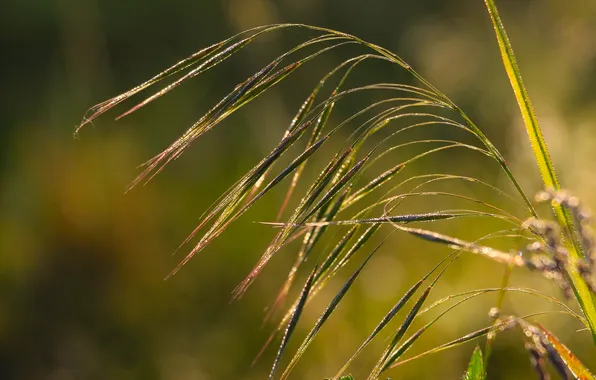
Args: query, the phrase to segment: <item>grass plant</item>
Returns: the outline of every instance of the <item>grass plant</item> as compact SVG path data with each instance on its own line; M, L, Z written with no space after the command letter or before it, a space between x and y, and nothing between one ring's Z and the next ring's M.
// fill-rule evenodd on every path
M352 35L320 27L297 24L268 25L248 30L201 50L131 90L90 108L79 129L122 102L168 79L168 83L120 115L119 119L153 102L185 82L217 66L264 35L289 29L301 29L309 37L239 84L166 149L144 164L144 169L131 186L148 181L196 141L232 114L307 64L332 50L349 49L357 52L323 76L299 108L282 137L270 152L223 194L203 215L200 223L183 244L194 242L172 276L273 189L288 186L275 222L269 223L278 231L256 265L234 291L234 297L241 297L270 260L291 242L301 239L292 267L272 309L281 309L302 273L309 273L297 297L282 315L267 344L279 339L279 347L269 377L286 379L376 253L392 234L406 234L449 247L453 251L418 281L390 309L333 379L346 379L355 358L396 319L401 310L405 313L369 373L368 380L399 372L401 364L487 336L486 346L474 350L464 379L485 379L494 335L507 329L518 329L525 335L527 352L539 378L548 378L547 361L565 378L590 379L595 378L552 333L531 320L536 314L523 316L500 315L504 295L511 293L524 293L547 300L584 325L596 343L596 304L594 280L595 243L590 227L590 214L575 197L561 189L510 43L493 0L484 1L493 25L503 63L515 95L544 185L536 200L551 205L554 221L540 219L533 203L495 145L460 107L393 52ZM490 292L501 295L490 313L493 324L409 358L404 355L437 321L463 303ZM432 291L440 284L441 277L454 261L469 253L500 263L507 269L500 286L453 294L428 305ZM512 185L503 189L477 177L445 172L431 172L403 178L402 173L423 159L455 148L487 159L486 165L497 165ZM330 280L351 263L358 263L354 272L348 277L282 370L282 360L287 355L288 345L305 309ZM433 223L464 218L491 218L504 227L472 242L434 230ZM508 275L513 270L531 270L552 280L562 289L562 294L573 296L579 306L579 313L557 299L533 289L508 286ZM350 86L350 80L360 67L371 61L384 62L410 74L417 84L384 83ZM468 203L468 208L412 212L400 212L407 199L449 197ZM509 208L461 193L438 190L433 186L447 182L463 182L489 190ZM364 105L342 121L334 122L332 115L338 104L358 94L382 94L383 98ZM399 142L409 131L441 129L461 131L472 140L416 138ZM530 240L527 250L511 252L494 248L487 243L495 237ZM412 334L412 322L430 310L448 305L444 310ZM299 195L305 180L305 166L322 164L318 176L306 185L306 191ZM329 160L320 154L328 145L340 146ZM397 151L411 154L407 159L392 163L391 158ZM328 250L322 247L323 236L330 236L334 243ZM382 162L392 164L379 171Z

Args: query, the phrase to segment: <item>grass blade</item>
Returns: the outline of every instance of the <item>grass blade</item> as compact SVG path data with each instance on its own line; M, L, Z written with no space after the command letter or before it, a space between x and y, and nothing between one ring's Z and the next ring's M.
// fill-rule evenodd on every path
M281 377L282 380L286 378L296 364L316 335L319 331L343 298L371 258L379 249L383 243L381 243L373 250L356 271L353 273L333 299L324 312L319 318L299 348Z
M344 365L334 377L335 378L340 377L342 373L346 371L349 366L360 352L377 336L403 307L411 298L420 287L450 256L448 256L433 268L422 278L410 288L390 310L356 351Z
M482 352L479 346L476 347L473 353L467 369L462 379L463 380L484 380L486 377Z
M338 92L354 68L365 59L375 57L368 55L355 57L344 62L337 67L322 78L311 94L307 99L301 108L295 119L299 117L302 118L309 112L314 102L314 100L325 83L329 78L346 65L351 64L331 94L332 99ZM332 101L325 104L323 110L315 122L310 140L307 145L309 146L316 140L325 126L336 102ZM295 174L277 216L278 221L280 219L299 180L306 164L302 164Z
M380 373L397 365L396 362L402 355L408 351L410 347L414 344L419 337L431 327L440 319L454 308L471 299L475 297L472 295L461 300L447 309L442 312L432 320L426 324L417 331L396 349L390 353L384 363L379 372Z
M289 273L287 278L282 287L274 303L264 320L265 323L271 316L283 303L292 284L299 267L304 263L309 255L328 227L326 226L319 227L311 227L306 233L301 247L298 253L296 260ZM321 209L316 217L316 220L328 221L333 219L339 211L350 189L347 189L330 205Z
M294 310L287 327L283 338L281 343L269 376L269 380L273 379L278 365L280 360L292 334L298 322L312 286L313 281L316 270L315 268L307 280L304 287L302 291L298 302Z
M371 192L385 183L390 180L405 167L405 164L401 163L386 171L355 192L346 200L344 208L348 207L359 200L363 198Z
M169 277L173 275L197 253L201 250L220 234L226 227L231 222L226 220L240 204L243 198L247 195L251 188L273 163L278 158L300 137L309 124L306 123L291 134L285 136L277 147L242 179L207 216L186 240L187 241L209 220L215 216L220 211L222 211L221 215L203 237L187 255L168 276ZM310 153L321 145L313 145L312 149L308 150L297 158L298 161L303 158L307 158ZM291 163L289 171L293 170ZM282 173L288 174L287 171Z
M412 307L410 311L398 329L389 345L386 348L381 357L369 375L369 380L374 380L396 360L400 355L400 348L394 351L394 349L403 337L414 320L419 313L434 286L449 267L459 256L457 252L447 257L452 260L446 265L425 290ZM402 349L408 342L412 342L417 338L417 334L420 335L422 330L429 326L428 324L426 327L420 330L404 344L401 345ZM407 349L406 347L403 352Z
M574 354L550 332L539 325L536 326L541 330L552 347L556 352L566 367L576 379L585 380L596 380L596 377L590 372L588 368L584 366Z
M499 324L495 325L494 324L489 326L479 329L453 340L416 355L395 363L390 367L393 368L429 355L453 348L472 341L478 338L482 337L499 328ZM540 315L551 313L568 313L565 311L554 311L552 312L543 312L530 314L519 318L521 320Z
M331 179L332 175L338 170L350 152L350 148L340 155L336 155L329 163L327 167L323 170L319 177L311 187L290 219L291 224L296 223L313 203L324 189ZM234 291L234 296L237 297L241 296L271 258L282 246L297 228L293 225L289 225L278 233L257 264L251 271L247 277L237 287Z
M432 288L428 287L418 299L395 334L390 344L388 345L380 359L373 369L369 377L369 380L373 380L377 378L383 370L385 370L392 358L391 355L393 349L405 334L416 316L422 307L429 295Z
M316 295L321 286L316 286L325 280L321 278L326 274L331 266L337 259L354 236L360 226L354 226L343 236L333 249L318 267L314 279L314 288L310 293L310 299L315 295ZM270 335L268 339L254 360L256 361L281 330L282 330L284 325L288 322L292 315L291 311L297 304L299 300L297 300L292 308L283 317L275 330Z
M434 354L469 342L486 335L495 328L492 326L488 326L483 328L467 334L461 337L440 345L434 348L421 353L393 364L390 368L394 368L401 365L428 355Z
M495 4L493 0L484 0L495 31L503 63L520 109L531 144L544 184L547 189L560 190L560 186L545 142L538 121L531 104L529 96L522 80L521 74L516 61L512 47ZM590 291L583 278L574 265L570 265L566 271L578 302L588 321L594 342L596 343L596 298ZM551 202L557 220L569 239L567 243L570 258L576 261L584 256L579 244L573 236L574 227L572 219L568 211L558 203Z
M411 228L393 223L394 227L424 240L447 245L453 248L461 249L465 251L481 255L497 262L522 267L526 266L525 259L520 256L515 255L515 256L489 247L476 244L442 234L418 228Z
M485 216L499 218L502 216L497 214L486 213L474 210L466 210L468 211L446 212L443 211L418 214L391 215L379 217L362 219L353 219L329 221L309 222L300 224L296 223L292 226L303 227L312 227L335 226L370 224L399 223L428 222L466 217L472 217ZM261 223L279 227L287 227L288 223L266 222Z

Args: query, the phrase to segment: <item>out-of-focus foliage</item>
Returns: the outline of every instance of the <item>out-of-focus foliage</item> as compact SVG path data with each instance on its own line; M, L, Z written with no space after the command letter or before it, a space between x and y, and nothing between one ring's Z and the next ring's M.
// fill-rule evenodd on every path
M319 78L336 62L333 55L298 72L296 77L259 99L190 149L155 180L124 195L123 190L136 174L135 167L161 150L226 93L298 39L292 32L272 35L224 65L162 99L160 106L150 106L116 124L107 115L73 141L72 132L87 106L124 91L194 51L249 27L274 22L303 22L343 30L394 50L467 111L501 150L530 194L540 188L540 180L505 76L483 2L457 1L303 1L233 0L218 2L81 0L77 1L5 0L0 17L0 45L3 57L0 126L0 379L190 379L265 378L276 352L270 349L250 368L273 325L261 326L266 307L270 306L292 261L280 254L240 301L229 304L231 290L245 277L275 232L270 227L249 223L274 216L284 193L270 195L170 280L162 281L184 254L170 255L194 227L204 209L278 141L294 111ZM572 190L586 204L596 209L596 157L596 5L590 2L500 1L499 6L563 186ZM336 372L399 297L447 252L443 249L400 235L378 253L293 372L294 378L323 378ZM435 291L437 297L480 287L499 286L504 267L468 255L448 270ZM431 348L488 324L486 314L497 298L490 295L442 319L420 343ZM468 345L398 367L399 378L457 378L465 371L473 346ZM532 372L520 336L509 332L498 335L489 366L490 378L526 379ZM589 367L596 368L596 353L589 339L568 317L555 315L539 319ZM492 181L505 181L498 172L484 173L484 166L454 153L448 162L427 162L438 167L462 167ZM505 312L520 315L533 309L547 310L553 306L518 294L506 297ZM560 296L557 288L539 276L515 270L511 282L517 286L530 286ZM294 333L304 336L334 293L330 290ZM358 368L369 368L386 343L381 340L367 349L371 355L354 363L351 372L358 379ZM380 68L358 74L364 83L396 74ZM491 225L450 225L461 234L490 230Z

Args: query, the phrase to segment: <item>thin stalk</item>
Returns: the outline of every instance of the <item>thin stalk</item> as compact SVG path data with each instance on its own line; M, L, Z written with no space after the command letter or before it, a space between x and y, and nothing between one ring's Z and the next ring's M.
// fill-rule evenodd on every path
M492 21L504 66L518 104L537 164L545 186L548 189L560 190L560 186L544 139L538 121L531 104L530 99L524 84L509 40L495 4L493 0L485 0L485 4ZM596 298L590 291L587 285L579 272L575 263L584 257L580 244L573 238L574 225L570 214L565 208L556 202L552 202L551 205L558 223L567 238L565 242L569 253L571 264L567 266L567 274L580 307L585 315L595 343L596 343Z

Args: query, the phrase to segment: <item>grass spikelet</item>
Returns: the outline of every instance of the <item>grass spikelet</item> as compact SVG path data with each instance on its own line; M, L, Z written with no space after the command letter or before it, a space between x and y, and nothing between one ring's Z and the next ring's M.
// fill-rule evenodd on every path
M296 306L292 311L292 315L289 321L277 354L275 359L269 376L269 380L273 379L278 365L279 363L291 336L298 322L312 286L312 284L316 270L315 268L307 280L302 291Z
M332 300L309 333L297 351L295 355L281 377L281 379L287 378L295 365L305 351L316 335L341 301L350 288L351 286L374 254L381 246L380 244L372 251L360 266L349 278Z

